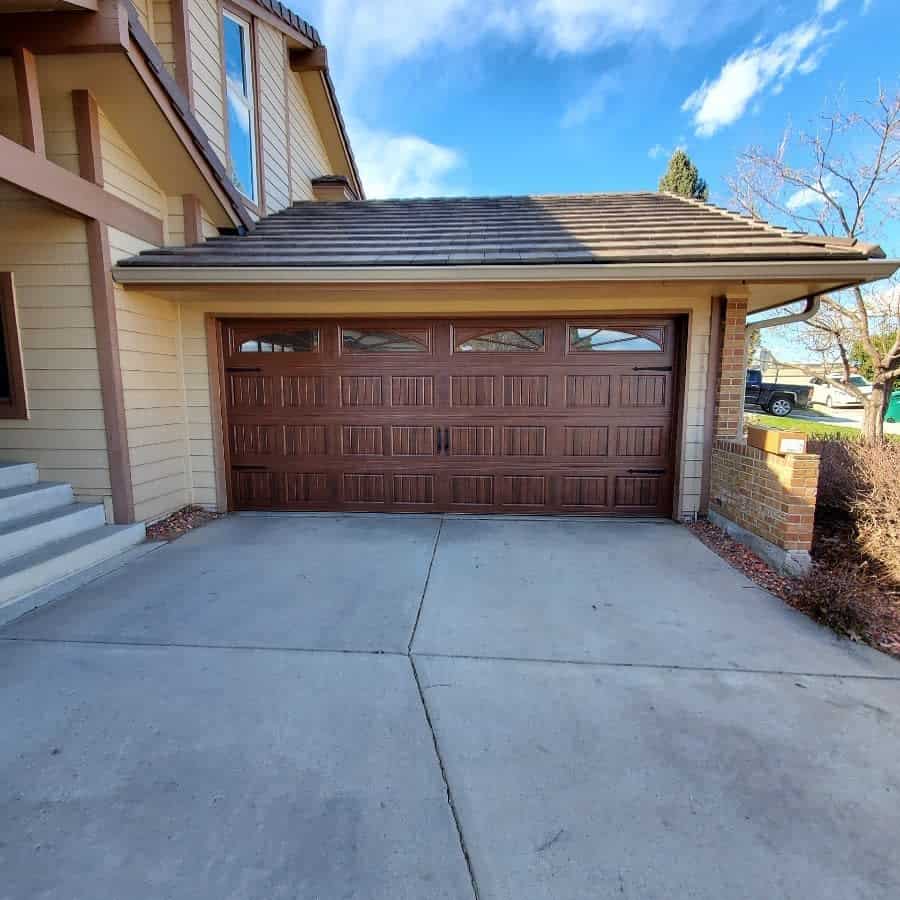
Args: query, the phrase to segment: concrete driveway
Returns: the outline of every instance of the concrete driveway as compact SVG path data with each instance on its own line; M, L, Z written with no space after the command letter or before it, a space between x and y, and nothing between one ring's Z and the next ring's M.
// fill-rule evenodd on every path
M246 516L218 521L0 629L0 899L16 898L293 898L383 900L596 900L600 898L894 898L900 878L900 664L863 647L840 641L748 582L681 528L671 523L359 516Z

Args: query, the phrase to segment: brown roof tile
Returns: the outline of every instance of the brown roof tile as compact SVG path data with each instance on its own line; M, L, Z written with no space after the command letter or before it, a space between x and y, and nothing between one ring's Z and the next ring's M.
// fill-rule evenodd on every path
M795 233L706 204L664 193L629 193L479 198L449 198L337 202L303 202L261 220L249 235L220 237L190 248L162 248L122 262L128 266L256 266L269 267L549 264L841 260L885 258L879 246Z

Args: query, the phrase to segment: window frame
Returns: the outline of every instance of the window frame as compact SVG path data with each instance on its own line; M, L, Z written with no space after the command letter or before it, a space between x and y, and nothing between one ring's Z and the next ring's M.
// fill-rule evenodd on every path
M2 319L3 345L1 349L5 354L10 389L8 398L0 398L0 419L14 419L25 420L29 418L28 411L25 372L22 360L21 338L18 323L14 278L12 272L0 272L0 315Z
M238 8L223 2L220 6L221 74L223 97L223 123L225 135L226 167L229 177L245 204L258 214L263 208L263 183L261 173L261 146L258 96L256 43L254 22L252 18L246 18ZM241 30L245 37L243 44L243 59L245 78L250 97L243 97L245 103L249 98L249 107L251 131L250 142L254 197L249 196L235 183L228 110L229 92L225 40L225 20L232 20Z

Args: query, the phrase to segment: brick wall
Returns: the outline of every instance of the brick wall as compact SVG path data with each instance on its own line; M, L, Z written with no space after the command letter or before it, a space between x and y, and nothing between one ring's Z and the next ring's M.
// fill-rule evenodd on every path
M711 464L710 509L746 530L789 553L807 552L811 548L820 457L812 454L782 455L769 453L735 440L717 439L714 445Z
M725 307L722 326L720 372L717 395L715 430L715 438L739 438L743 432L743 403L746 373L745 333L748 297L738 295L729 295Z

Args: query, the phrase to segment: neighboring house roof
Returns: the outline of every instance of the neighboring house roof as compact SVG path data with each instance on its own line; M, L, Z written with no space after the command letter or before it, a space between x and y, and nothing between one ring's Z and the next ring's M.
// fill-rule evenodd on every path
M345 267L564 264L760 262L828 261L884 259L884 253L878 245L790 232L710 205L667 194L643 192L629 193L476 198L450 198L338 202L303 202L260 220L253 232L245 236L224 236L190 248L161 248L121 262L128 267Z

